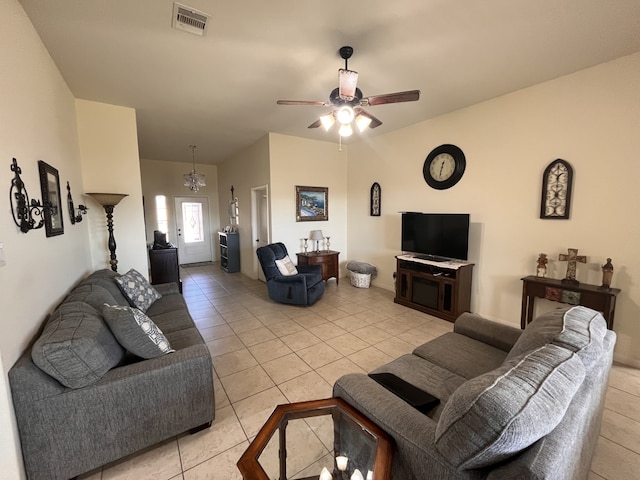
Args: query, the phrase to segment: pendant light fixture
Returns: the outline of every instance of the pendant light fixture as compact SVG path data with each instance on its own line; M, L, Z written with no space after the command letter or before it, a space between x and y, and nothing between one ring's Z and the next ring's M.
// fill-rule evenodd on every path
M184 186L187 186L193 193L198 192L200 188L206 186L205 175L196 173L195 160L195 153L196 145L188 145L192 152L193 170L189 173L184 175L184 179L185 181Z

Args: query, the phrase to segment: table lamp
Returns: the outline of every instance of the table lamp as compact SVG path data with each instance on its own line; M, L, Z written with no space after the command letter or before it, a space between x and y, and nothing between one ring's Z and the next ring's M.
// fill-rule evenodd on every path
M323 240L324 237L321 230L314 230L310 231L309 239L317 241L316 242L316 253L320 252L319 245L319 241Z

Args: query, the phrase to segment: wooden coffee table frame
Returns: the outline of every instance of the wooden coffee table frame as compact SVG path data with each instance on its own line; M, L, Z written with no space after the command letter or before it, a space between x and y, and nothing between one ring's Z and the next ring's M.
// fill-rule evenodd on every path
M325 415L332 415L335 424L341 415L345 415L376 439L376 452L373 471L375 480L391 480L391 467L393 452L393 439L379 427L346 402L340 398L331 398L327 399L317 400L278 405L239 460L237 466L245 480L269 480L268 476L258 461L260 455L277 429L279 433L279 445L280 451L285 453L280 455L280 480L287 480L286 474L286 426L290 420L314 417ZM300 480L318 479L317 475ZM339 450L339 445L334 445L334 450Z

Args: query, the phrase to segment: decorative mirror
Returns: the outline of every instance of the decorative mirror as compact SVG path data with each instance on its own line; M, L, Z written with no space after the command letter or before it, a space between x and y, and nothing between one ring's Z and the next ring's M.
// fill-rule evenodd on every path
M61 196L58 170L41 160L38 163L41 188L43 206L45 206L44 213L46 236L48 237L60 235L64 233Z

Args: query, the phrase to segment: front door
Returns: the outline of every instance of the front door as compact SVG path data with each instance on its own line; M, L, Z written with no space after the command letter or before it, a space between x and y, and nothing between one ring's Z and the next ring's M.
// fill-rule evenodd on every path
M177 235L178 253L180 264L188 264L212 261L211 234L210 227L208 197L175 197L175 212Z

